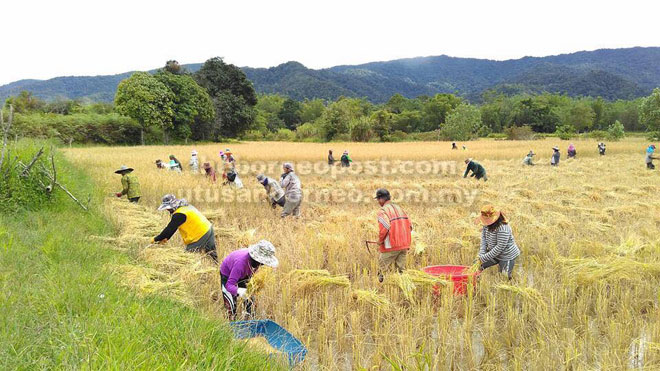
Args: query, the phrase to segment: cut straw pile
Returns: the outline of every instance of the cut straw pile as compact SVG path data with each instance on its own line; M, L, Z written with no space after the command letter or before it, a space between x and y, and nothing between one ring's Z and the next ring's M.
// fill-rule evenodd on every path
M401 273L391 274L386 276L386 284L396 286L400 288L405 299L409 301L414 301L414 292L417 287L432 288L438 285L447 286L449 282L442 278L430 275L422 271L416 270L407 270Z
M622 280L640 280L650 276L656 277L660 277L660 264L656 263L642 263L628 258L616 256L611 256L601 260L591 259L574 259L558 258L558 260L569 277L573 278L578 284L588 284L598 282L612 282Z
M350 280L344 275L333 275L326 270L307 270L299 269L291 271L287 276L289 280L301 291L306 291L320 289L331 289L345 287L350 287Z

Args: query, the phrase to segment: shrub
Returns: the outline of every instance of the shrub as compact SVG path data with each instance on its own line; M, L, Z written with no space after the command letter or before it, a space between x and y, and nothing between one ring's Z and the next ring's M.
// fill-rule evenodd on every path
M242 140L251 141L259 141L264 139L264 135L261 131L257 130L248 130L243 134L241 138Z
M624 127L617 119L608 129L607 134L608 134L608 138L611 140L617 141L623 138L624 138L625 134Z
M354 121L351 130L351 140L359 142L368 142L371 138L375 136L372 126L372 123L370 119L366 117L362 117Z
M576 134L576 130L573 125L567 124L565 124L558 127L557 128L556 133L559 138L563 140L568 140Z
M526 126L513 126L505 129L505 135L508 140L531 140L535 138L535 134L530 126L524 125Z
M585 137L593 139L601 140L606 138L608 137L608 133L606 131L600 130L594 130L587 133L586 133Z
M508 139L508 135L505 133L491 133L487 135L487 138L498 140Z
M271 133L267 136L267 140L280 141L294 141L296 137L294 132L292 130L284 128L279 128L276 133Z
M402 131L398 130L393 132L385 137L385 141L390 142L399 142L406 141L408 138L408 134Z

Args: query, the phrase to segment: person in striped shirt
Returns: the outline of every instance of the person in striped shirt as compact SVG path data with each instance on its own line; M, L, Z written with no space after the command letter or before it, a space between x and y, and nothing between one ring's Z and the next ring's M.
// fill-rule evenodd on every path
M406 256L411 244L411 237L412 225L407 215L400 206L395 204L390 201L391 197L389 191L385 189L378 189L375 198L381 207L377 217L379 228L379 237L378 241L380 254L378 280L382 283L384 278L382 272L390 268L394 264L397 270L401 273L405 268L405 264Z
M481 236L480 248L478 257L481 263L480 271L495 265L499 265L499 271L508 275L509 281L512 277L512 273L516 260L520 254L520 250L516 244L513 236L511 228L508 224L504 215L501 211L496 210L494 206L490 205L486 205L481 210L481 214L477 220L483 225Z

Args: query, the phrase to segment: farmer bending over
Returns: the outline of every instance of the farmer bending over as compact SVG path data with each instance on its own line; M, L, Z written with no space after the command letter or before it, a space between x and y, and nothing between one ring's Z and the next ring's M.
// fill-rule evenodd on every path
M153 238L151 242L160 244L165 243L171 238L178 229L188 252L202 252L208 255L217 263L217 257L213 227L206 217L199 212L194 206L189 205L185 199L177 199L172 193L164 196L158 210L168 210L171 215L171 219L169 223L159 235Z
M229 316L230 320L234 320L236 316L236 306L237 298L241 297L245 298L245 309L248 315L252 315L253 303L251 299L246 298L247 288L247 284L253 275L262 264L274 268L278 267L278 260L275 256L275 247L268 240L262 240L257 243L246 248L237 250L229 254L222 262L220 270L221 278L221 282L224 304Z
M279 183L274 179L267 177L262 174L256 176L257 181L263 185L266 191L271 206L274 210L277 205L284 207L285 203L285 194Z
M129 201L133 203L138 203L141 195L140 185L138 179L135 175L131 174L133 172L133 168L130 168L126 166L122 166L114 172L121 175L122 191L115 194L117 197L121 197L124 195L126 195Z
M467 166L464 174L464 178L466 178L469 172L472 171L471 177L475 177L478 180L482 178L486 181L488 180L485 169L482 165L475 161L469 158L464 161Z
M383 282L383 276L382 272L388 270L393 263L399 273L405 270L405 264L406 256L411 244L411 237L412 225L406 213L397 205L390 201L391 197L389 191L385 189L378 189L375 198L381 207L377 217L379 228L379 237L378 241L380 253L378 278L379 282Z
M533 160L533 156L535 155L531 149L530 151L526 156L523 161L523 165L534 166Z
M498 211L491 205L486 205L481 210L481 214L477 221L483 225L481 236L480 248L478 257L481 263L480 271L495 265L499 265L499 271L502 273L506 272L509 280L512 278L512 272L517 258L520 254L520 250L516 244L511 229L502 213Z

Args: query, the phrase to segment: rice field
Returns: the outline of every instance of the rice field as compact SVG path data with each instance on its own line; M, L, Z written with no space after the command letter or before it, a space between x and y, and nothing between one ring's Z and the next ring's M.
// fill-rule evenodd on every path
M643 155L647 143L638 138L609 143L606 157L597 155L596 141L575 141L579 158L566 160L567 141L548 139L540 141L479 141L466 143L467 150L451 150L449 142L378 144L334 143L259 143L66 149L66 156L94 176L99 192L108 195L103 206L119 233L106 241L108 248L119 249L134 257L132 265L108 266L108 271L141 295L161 295L183 302L223 322L224 311L218 299L219 279L212 262L184 252L178 233L167 245L149 246L149 240L167 223L168 215L155 211L163 194L172 193L186 197L214 222L219 257L264 238L276 245L280 268L258 272L250 289L257 305L257 318L271 318L304 342L310 351L300 368L337 370L376 369L536 370L647 369L660 368L660 318L658 292L660 280L660 172L646 170ZM482 205L490 202L504 209L522 253L510 282L491 268L482 273L474 295L452 296L450 284L419 273L426 265L472 265L478 251L480 230L473 221ZM379 187L389 188L412 219L415 231L405 273L387 275L383 284L377 281L377 250L365 248L364 241L377 239L377 203L369 199ZM185 172L181 175L155 168L154 161L174 154L186 167L191 149L198 150L201 162L218 160L217 152L229 146L236 157L244 189L209 183L202 175ZM278 179L284 160L297 164L305 195L301 219L283 219L266 203L263 188L254 178L258 171ZM121 189L119 177L112 172L121 165L134 167L144 194L138 206L110 196ZM323 167L328 149L333 149L337 159L344 149L349 149L356 171L334 172ZM477 159L487 169L489 179L486 183L462 178L466 157ZM549 160L554 144L563 150L559 167L550 167ZM522 159L531 148L538 166L523 168ZM381 169L410 169L414 171L386 173ZM368 161L377 164L375 173L367 168ZM439 172L426 171L440 161Z

